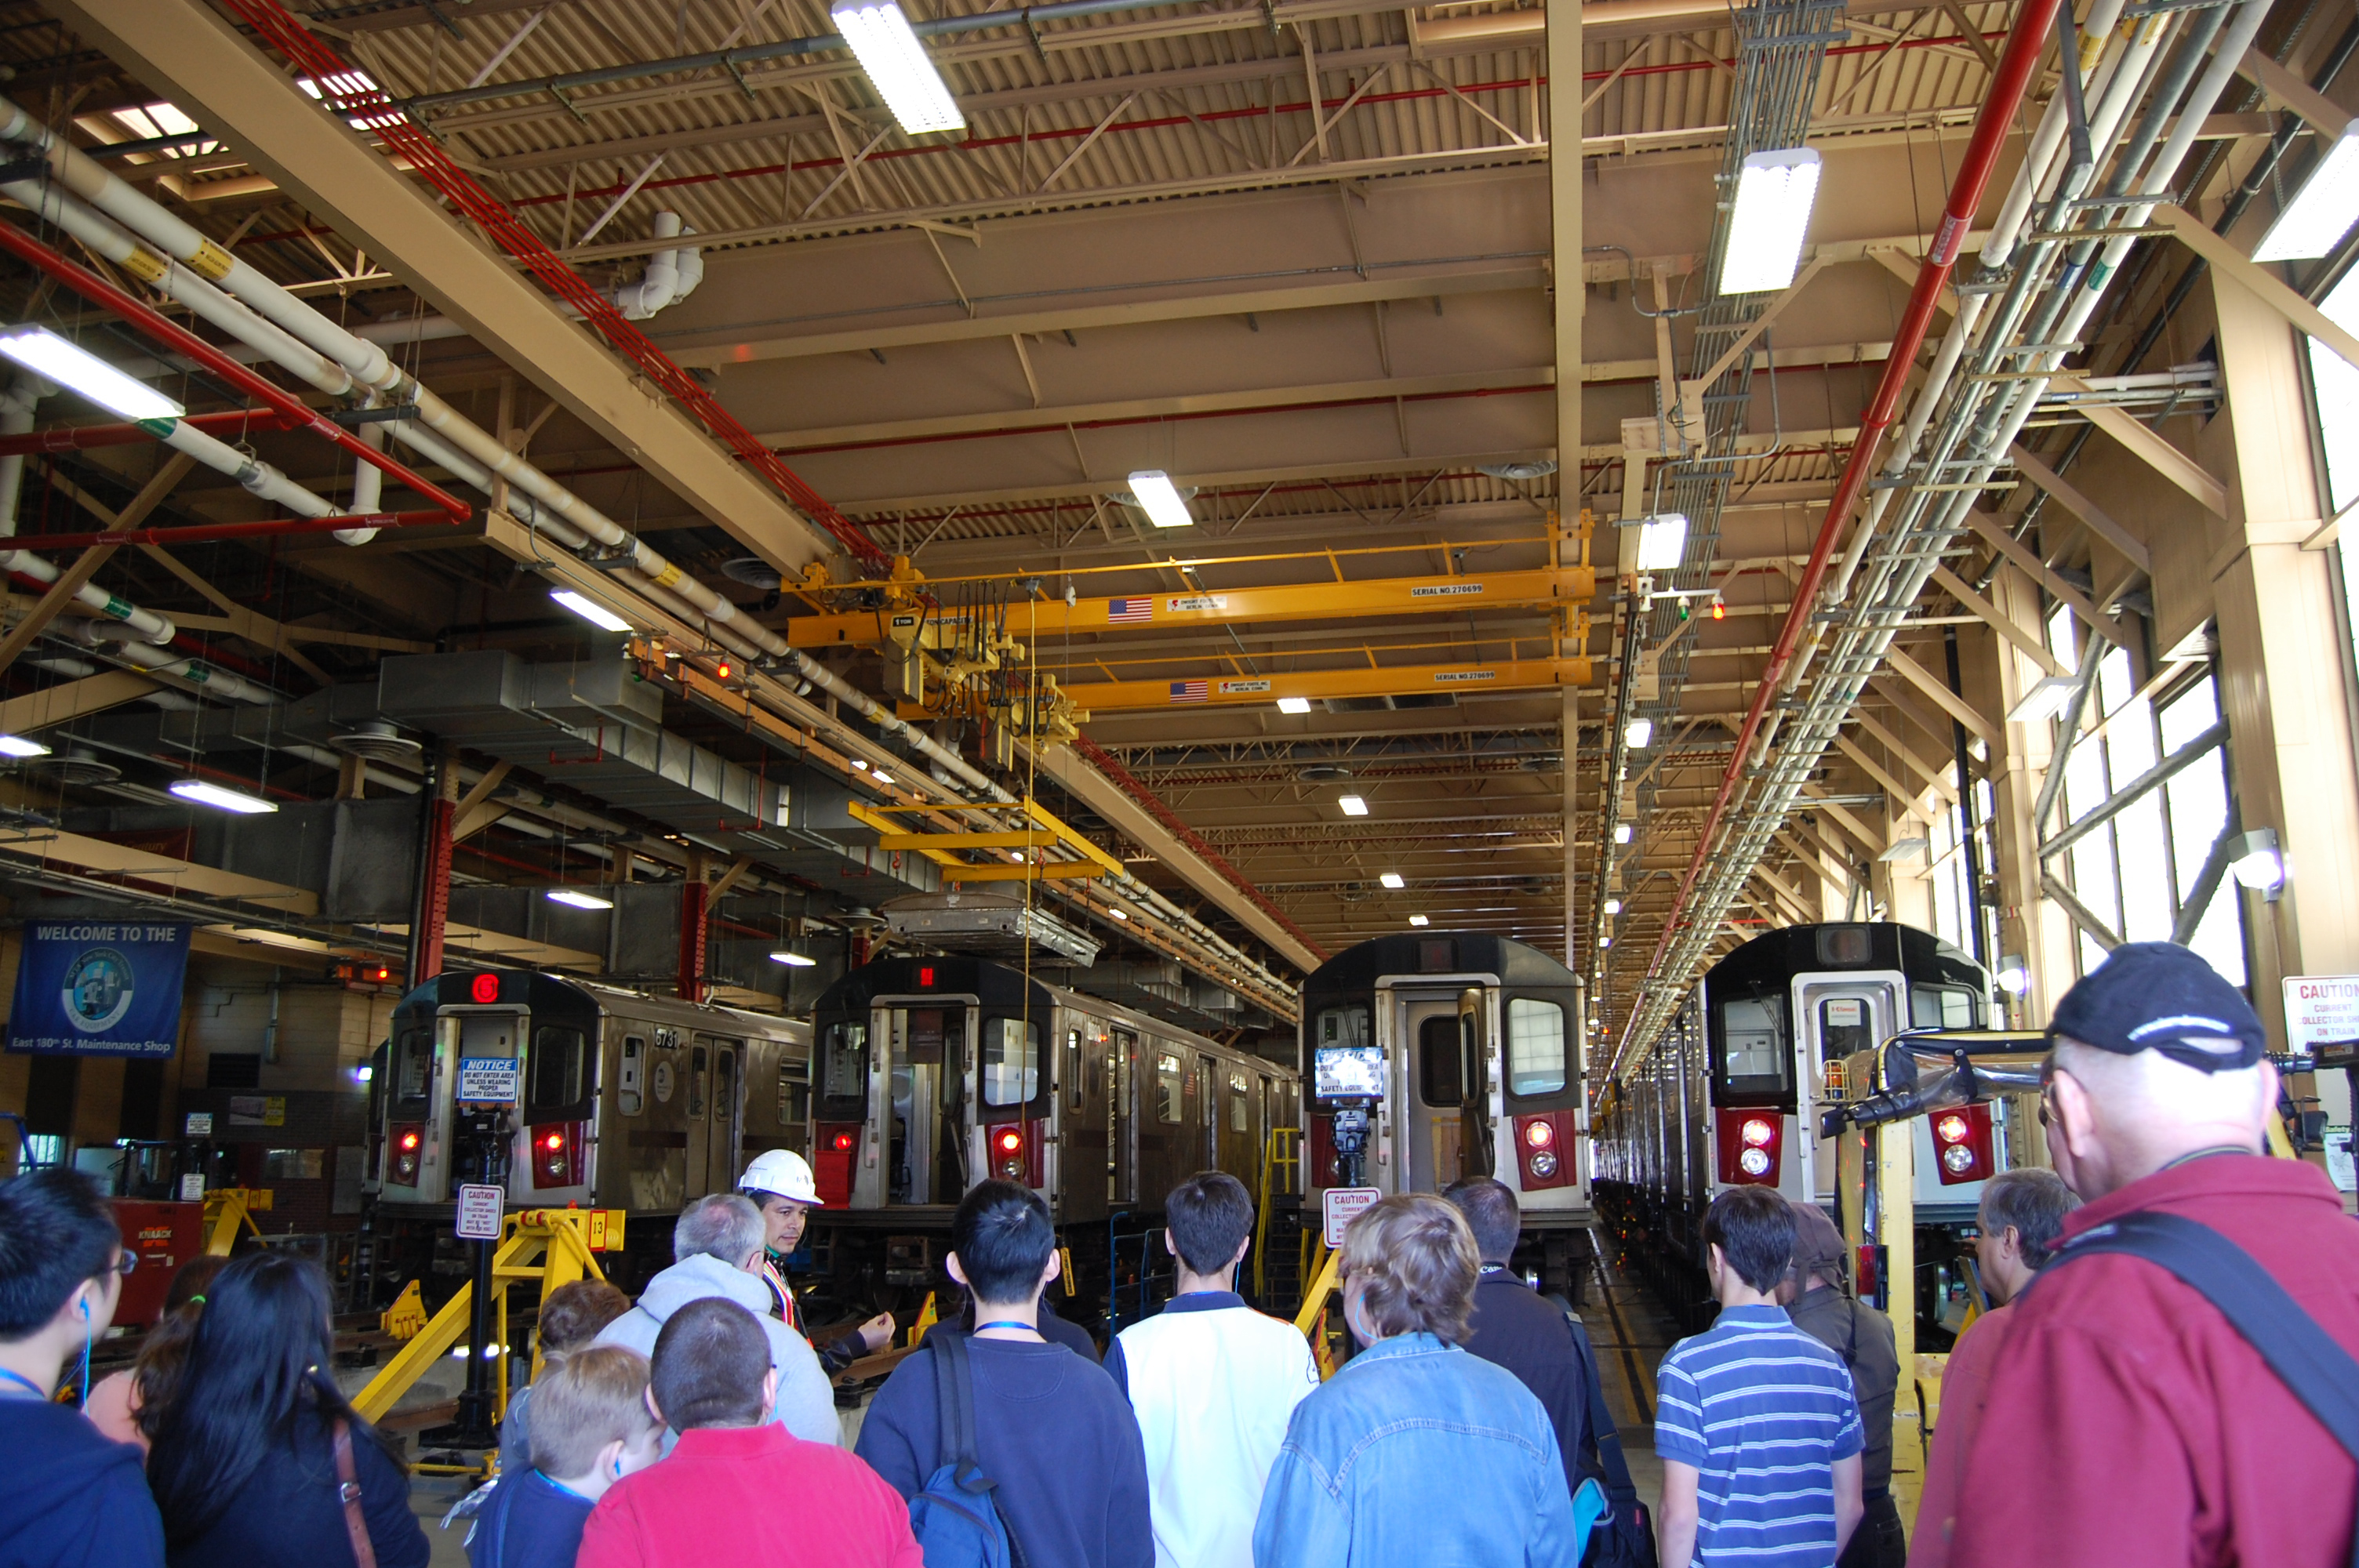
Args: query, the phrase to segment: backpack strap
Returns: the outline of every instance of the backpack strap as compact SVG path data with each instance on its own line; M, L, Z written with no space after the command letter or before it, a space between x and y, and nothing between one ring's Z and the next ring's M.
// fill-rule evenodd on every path
M1617 1511L1638 1500L1615 1424L1603 1400L1600 1368L1584 1324L1561 1295L1551 1294L1548 1299L1557 1304L1564 1315L1582 1372L1586 1392L1590 1437L1596 1448L1610 1498Z
M928 1335L928 1346L933 1353L940 1430L940 1463L954 1466L961 1485L972 1488L970 1477L979 1467L973 1402L972 1370L964 1335L954 1331L946 1333L938 1328Z
M2359 1461L2359 1361L2320 1325L2247 1251L2213 1227L2179 1215L2150 1210L2135 1212L2075 1238L2058 1251L2057 1262L2101 1253L2126 1254L2157 1265L2204 1297L2253 1347L2300 1402L2354 1459ZM2359 1533L2354 1533L2352 1563L2359 1568Z

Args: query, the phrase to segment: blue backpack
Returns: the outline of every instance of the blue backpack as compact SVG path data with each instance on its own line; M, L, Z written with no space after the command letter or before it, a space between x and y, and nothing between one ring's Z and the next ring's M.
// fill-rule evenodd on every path
M977 1461L972 1369L966 1336L957 1330L941 1325L929 1331L925 1341L934 1367L940 1435L940 1465L908 1505L912 1532L922 1552L926 1568L1027 1568L1024 1553L996 1508L993 1495L997 1482L983 1474Z

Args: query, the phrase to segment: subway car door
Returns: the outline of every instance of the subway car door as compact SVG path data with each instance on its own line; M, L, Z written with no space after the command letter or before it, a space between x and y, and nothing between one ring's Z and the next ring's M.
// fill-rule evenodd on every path
M1114 1088L1114 1157L1111 1162L1110 1204L1136 1202L1139 1152L1138 1108L1136 1092L1139 1045L1136 1032L1117 1027L1111 1032L1111 1071Z
M1464 1053L1457 997L1452 995L1400 998L1401 1028L1396 1037L1407 1044L1402 1068L1394 1074L1393 1104L1403 1108L1395 1117L1395 1145L1401 1161L1397 1191L1437 1192L1461 1177L1463 1173L1464 1103L1466 1091Z
M742 1042L699 1035L695 1047L711 1054L704 1194L734 1192L741 1165L739 1156L743 1125L742 1085L738 1069L744 1048Z
M1832 1203L1838 1181L1835 1142L1818 1137L1819 1109L1825 1104L1829 1069L1854 1053L1871 1051L1900 1029L1896 1003L1897 978L1844 976L1840 980L1826 976L1797 979L1795 1016L1801 1022L1798 1049L1799 1114L1796 1133L1807 1155L1807 1192L1816 1202Z
M1497 1166L1495 1141L1501 1107L1498 1098L1500 1088L1491 1069L1496 1057L1495 1012L1480 989L1469 988L1458 1000L1462 1087L1461 1145L1461 1177L1495 1175Z

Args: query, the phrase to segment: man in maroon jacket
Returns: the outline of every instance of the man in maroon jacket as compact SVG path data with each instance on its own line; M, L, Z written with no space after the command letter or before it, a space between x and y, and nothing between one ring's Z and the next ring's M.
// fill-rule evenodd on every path
M2121 1255L2071 1256L2071 1239L2134 1211L2163 1211L2209 1225L2248 1252L2338 1344L2359 1352L2359 1232L2324 1173L2301 1161L2264 1157L2264 1129L2278 1088L2259 1022L2242 995L2184 947L2135 943L2118 948L2059 1002L2042 1113L2057 1170L2087 1202L2065 1221L2063 1251L2019 1301L1963 1470L1951 1563L1956 1568L2015 1568L2023 1563L2345 1568L2352 1559L2359 1468L2243 1336L2198 1292L2153 1264Z

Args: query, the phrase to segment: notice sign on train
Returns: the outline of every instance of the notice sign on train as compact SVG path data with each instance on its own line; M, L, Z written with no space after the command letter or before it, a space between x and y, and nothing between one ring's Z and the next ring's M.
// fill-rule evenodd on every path
M506 1189L497 1184L469 1184L459 1185L456 1211L455 1234L462 1239L497 1241L501 1237Z
M1375 1187L1331 1188L1324 1189L1322 1202L1324 1241L1329 1249L1338 1249L1343 1246L1345 1229L1358 1215L1375 1205L1384 1195Z
M461 1102L514 1104L518 1097L518 1069L516 1060L508 1057L466 1058L460 1059L455 1098Z

